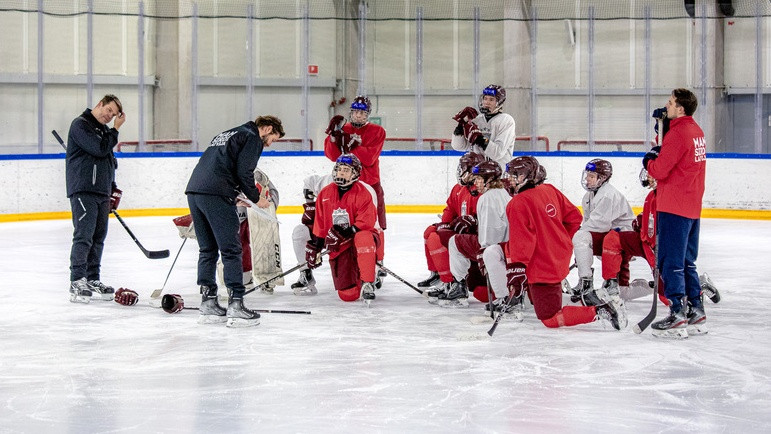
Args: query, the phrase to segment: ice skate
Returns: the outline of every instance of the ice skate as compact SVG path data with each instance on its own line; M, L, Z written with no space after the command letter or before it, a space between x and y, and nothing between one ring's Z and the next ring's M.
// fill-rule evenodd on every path
M430 276L426 279L418 283L417 286L420 288L430 288L438 285L441 284L440 278L438 273L436 271L432 271Z
M376 275L374 285L376 289L380 289L382 286L382 278L379 273L377 274Z
M617 279L613 278L605 281L601 289L601 294L598 294L601 300L606 301L611 301L617 304L622 306L623 302L620 296L620 290Z
M371 282L363 282L361 289L361 298L368 307L370 307L372 301L374 301L376 297L374 284Z
M717 303L720 301L721 297L717 289L711 279L707 273L704 273L699 276L700 286L702 290L702 294L707 296L713 303Z
M597 319L603 321L603 324L609 324L616 330L620 330L626 326L627 320L625 313L617 308L612 302L606 302L596 306L596 311Z
M198 324L215 324L225 322L227 319L226 315L227 311L219 303L217 296L217 288L203 285L199 288L202 295L202 301L199 310L199 315Z
M524 319L524 297L521 295L515 298L510 305L508 301L510 296L493 300L493 311L499 314L505 315L502 320L512 319L518 322L522 322ZM489 312L489 305L486 305L485 309Z
M82 278L71 282L70 289L69 288L70 296L70 301L74 303L82 303L87 304L91 301L92 293L85 278Z
M581 278L577 294L571 297L571 301L575 303L579 302L586 306L597 306L605 303L600 299L593 287L593 283L591 278Z
M268 295L273 295L274 293L274 286L270 284L269 284L261 287L261 292Z
M442 283L440 280L441 285L425 290L424 294L428 299L429 304L438 304L440 298L444 298L445 295L449 288L450 283Z
M377 268L377 272L376 275L377 279L376 284L378 280L382 285L382 281L388 274L386 271L381 268L383 266L382 261L377 261L376 264ZM381 286L377 286L378 290Z
M312 296L317 294L316 282L310 269L305 269L300 272L299 280L290 286L296 296Z
M657 337L684 339L688 337L688 332L687 328L688 324L688 319L683 311L686 309L682 309L677 312L670 311L667 317L662 320L655 322L651 325L652 334Z
M447 308L468 307L468 289L465 280L458 281L454 280L450 284L448 292L443 297L439 296L439 305Z
M706 315L703 307L694 307L689 304L688 309L687 317L688 321L687 329L688 335L699 335L709 333L706 324Z
M230 298L229 301L227 311L227 322L226 326L232 328L242 328L256 326L260 324L260 314L245 307L243 303L243 298Z
M87 282L88 288L92 294L91 298L94 299L97 295L102 300L110 301L114 299L115 292L114 288L106 285L99 280L88 280Z

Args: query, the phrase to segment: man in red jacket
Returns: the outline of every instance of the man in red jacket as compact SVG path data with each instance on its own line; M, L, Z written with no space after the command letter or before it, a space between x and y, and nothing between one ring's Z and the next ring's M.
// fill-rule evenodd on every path
M651 325L655 336L688 338L687 326L704 325L706 318L700 296L699 278L695 263L698 255L700 216L705 183L706 163L706 143L703 131L696 123L692 116L697 107L697 98L691 91L681 88L673 90L666 105L666 115L670 122L670 127L660 146L655 147L643 157L643 166L657 182L657 195L658 261L662 279L665 283L665 294L670 303L670 314L664 319Z
M506 213L509 223L509 237L507 245L507 284L509 293L504 311L516 303L513 299L523 297L524 293L528 292L537 317L546 327L555 328L592 322L598 319L606 320L618 331L626 325L625 314L617 309L613 302L598 302L596 306L562 306L561 282L567 276L573 251L572 238L581 225L582 216L576 207L558 190L550 184L542 184L546 176L545 170L534 157L523 156L512 159L507 165L508 183L516 193L506 207Z

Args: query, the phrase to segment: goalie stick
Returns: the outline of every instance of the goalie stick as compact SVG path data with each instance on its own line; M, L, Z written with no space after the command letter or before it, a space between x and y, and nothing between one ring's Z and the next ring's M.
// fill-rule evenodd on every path
M424 292L396 274L386 267L382 265L380 265L380 269L381 269L398 280L417 292L423 296Z
M165 258L170 256L169 249L157 251L150 251L145 248L142 245L123 220L119 215L116 210L112 210L112 212L130 236L147 258L152 259L160 259ZM55 130L52 130L52 133L61 146L66 150L67 148L63 140Z

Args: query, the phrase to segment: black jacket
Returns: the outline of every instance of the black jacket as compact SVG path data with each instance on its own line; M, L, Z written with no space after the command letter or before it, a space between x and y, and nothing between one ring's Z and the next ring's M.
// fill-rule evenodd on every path
M187 185L185 193L193 193L223 196L233 199L242 191L248 198L255 203L259 201L259 190L255 187L254 171L264 146L255 123L251 121L240 126L219 134L211 142L210 146L205 150L195 168Z
M71 197L73 194L86 192L109 196L115 179L115 171L117 164L113 151L118 142L118 131L101 124L93 116L90 109L86 109L80 116L72 121L68 135L66 157L66 183L67 197Z

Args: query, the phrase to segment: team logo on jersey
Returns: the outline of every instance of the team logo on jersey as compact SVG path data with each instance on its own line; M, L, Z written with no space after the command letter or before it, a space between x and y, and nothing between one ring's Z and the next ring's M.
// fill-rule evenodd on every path
M694 149L694 161L697 162L706 161L706 142L704 136L698 137L693 139Z
M350 217L347 210L342 208L336 208L332 213L332 224L341 226L341 227L345 228L350 226Z
M557 215L557 211L555 205L548 203L545 208L546 213L548 216L553 218L554 217Z

